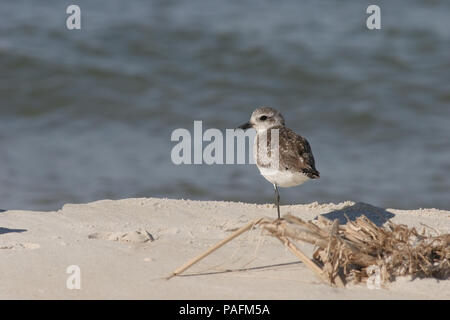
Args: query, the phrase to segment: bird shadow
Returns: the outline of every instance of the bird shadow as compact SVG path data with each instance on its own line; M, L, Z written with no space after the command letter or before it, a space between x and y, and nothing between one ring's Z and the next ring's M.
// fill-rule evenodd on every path
M0 236L1 234L14 233L19 233L27 231L26 229L12 229L1 227L0 228Z
M379 227L395 216L394 214L382 208L370 205L370 204L359 202L352 205L347 206L342 209L335 210L321 215L333 221L338 218L339 224L346 224L348 220L353 221L357 219L358 217L365 216L371 221Z

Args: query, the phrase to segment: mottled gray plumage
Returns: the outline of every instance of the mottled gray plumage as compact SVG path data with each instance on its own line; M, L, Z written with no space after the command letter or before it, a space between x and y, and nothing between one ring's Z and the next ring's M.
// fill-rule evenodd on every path
M300 172L304 174L311 179L316 179L320 177L320 174L315 167L315 162L310 145L307 140L290 129L283 126L273 126L267 132L267 149L269 153L269 157L271 156L270 143L272 135L272 130L278 130L279 138L279 170L284 170ZM261 152L256 151L256 162L259 167L269 167L270 165L259 160L261 156ZM259 144L260 133L256 137L256 148Z
M251 115L250 121L239 127L242 129L254 128L257 133L254 144L254 157L258 168L261 174L270 182L274 185L276 197L274 202L277 206L278 216L280 218L278 187L290 187L299 185L311 179L316 179L320 177L320 173L315 166L315 162L310 145L307 140L293 131L285 126L285 121L282 115L275 109L268 107L259 107ZM272 136L275 137L278 133L278 148L272 148ZM278 152L278 159L275 158L276 152Z

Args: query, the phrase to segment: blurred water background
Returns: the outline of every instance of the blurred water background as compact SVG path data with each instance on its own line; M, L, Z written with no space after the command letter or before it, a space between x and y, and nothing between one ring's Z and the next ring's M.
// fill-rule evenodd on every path
M280 190L282 203L361 201L379 206L401 208L434 207L450 210L450 2L445 0L364 1L232 0L226 1L196 0L184 1L162 0L72 0L2 0L0 4L0 209L54 210L66 203L82 203L106 198L159 197L240 201L262 203L273 201L273 189L253 165L174 165L171 161L171 132L177 128L193 129L193 120L203 120L203 128L232 128L247 121L255 106L268 105L279 109L286 118L287 125L308 139L312 146L321 179L293 188ZM371 3L381 6L382 30L370 31L365 27L366 9ZM66 30L66 7L78 3L82 15L82 31Z

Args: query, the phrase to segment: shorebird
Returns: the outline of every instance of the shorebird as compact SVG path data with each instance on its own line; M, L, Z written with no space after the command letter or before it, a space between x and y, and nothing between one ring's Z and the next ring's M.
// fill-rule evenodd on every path
M275 192L275 204L277 208L278 218L280 220L280 199L278 187L291 187L300 185L311 179L318 179L320 174L315 167L315 162L310 145L307 140L290 129L285 126L285 121L282 115L275 109L268 107L261 107L254 110L249 121L237 128L245 130L252 128L256 130L256 134L254 142L253 152L257 167L264 178L273 184Z

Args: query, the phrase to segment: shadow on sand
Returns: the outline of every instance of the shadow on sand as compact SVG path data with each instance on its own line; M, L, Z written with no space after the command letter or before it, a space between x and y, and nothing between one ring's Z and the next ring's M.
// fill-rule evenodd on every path
M276 264L258 266L245 268L229 269L221 271L213 271L197 273L185 274L180 274L176 275L179 277L183 277L204 276L209 275L222 274L236 272L243 272L255 270L269 269L279 267L295 265L302 263L299 261L293 261L295 262L291 262Z
M347 224L347 216L350 221L354 221L359 217L364 215L365 216L379 227L381 226L390 219L396 215L382 208L376 207L369 204L363 203L355 203L354 205L348 206L344 208L339 210L335 210L321 215L325 217L333 221L333 220L338 219L340 224Z
M12 229L1 227L0 228L0 236L1 234L12 233L19 233L27 231L26 229Z

